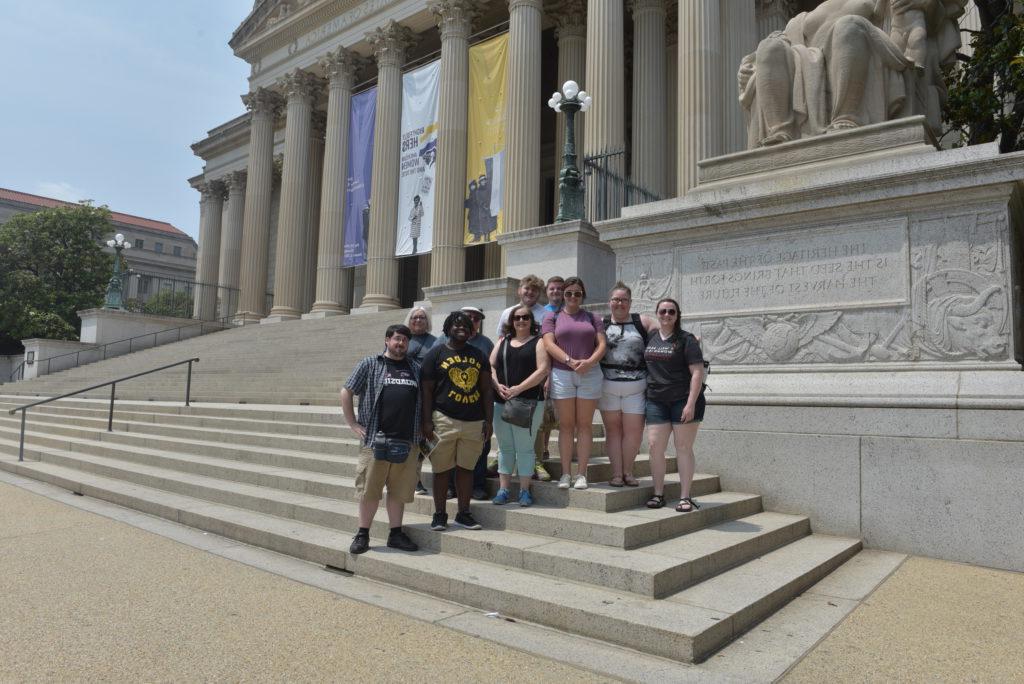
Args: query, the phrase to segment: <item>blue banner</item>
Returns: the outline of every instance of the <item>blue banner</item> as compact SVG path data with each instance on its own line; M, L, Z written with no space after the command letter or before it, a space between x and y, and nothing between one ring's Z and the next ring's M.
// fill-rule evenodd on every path
M369 221L371 190L371 182L377 87L352 96L349 127L348 172L346 187L344 226L344 246L343 267L362 266L367 260L367 240L369 233Z

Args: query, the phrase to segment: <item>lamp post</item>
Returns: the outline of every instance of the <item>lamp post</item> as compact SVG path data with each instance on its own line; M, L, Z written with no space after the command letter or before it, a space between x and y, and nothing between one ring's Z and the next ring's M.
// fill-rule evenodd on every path
M130 249L131 245L125 239L123 234L119 233L112 239L107 241L107 246L115 249L115 258L113 270L113 274L108 283L105 299L104 308L113 309L123 309L122 285L121 270L121 254L122 250Z
M566 132L559 186L560 192L559 209L556 222L578 220L583 218L583 191L581 175L576 163L577 158L574 134L574 119L576 112L588 112L593 99L584 91L580 90L578 84L571 79L563 84L561 92L556 91L548 101L548 105L556 112L566 112Z

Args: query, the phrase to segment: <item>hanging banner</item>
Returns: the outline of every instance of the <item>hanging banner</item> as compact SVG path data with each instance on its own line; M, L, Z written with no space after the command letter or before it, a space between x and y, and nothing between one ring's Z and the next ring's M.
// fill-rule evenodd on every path
M508 57L508 34L506 33L469 48L469 94L467 148L466 218L464 245L481 244L495 240L504 230L502 205L505 146L505 106Z
M433 215L436 167L440 62L436 61L403 75L403 95L400 143L400 172L396 257L429 253L432 247Z
M367 247L371 192L371 182L377 87L352 96L350 113L344 224L344 242L343 267L361 266L367 262Z

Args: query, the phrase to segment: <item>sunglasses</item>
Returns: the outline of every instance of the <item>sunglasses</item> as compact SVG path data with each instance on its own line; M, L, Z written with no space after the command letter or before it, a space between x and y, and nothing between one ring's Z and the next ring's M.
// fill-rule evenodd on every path
M515 315L512 317L514 321L528 321L532 320L532 316L530 315Z
M565 291L563 296L570 298L582 298L584 295L582 291Z
M660 315L674 315L678 312L673 308L666 308L664 309L659 309L657 313Z

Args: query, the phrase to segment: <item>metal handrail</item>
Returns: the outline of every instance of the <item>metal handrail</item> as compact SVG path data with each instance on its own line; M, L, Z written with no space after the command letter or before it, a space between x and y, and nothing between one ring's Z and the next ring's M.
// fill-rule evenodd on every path
M144 338L153 337L153 345L145 348L156 348L158 336L167 333L174 332L178 333L176 341L181 341L181 330L193 327L200 326L200 335L204 334L201 327L206 324L228 324L234 316L227 316L211 321L199 321L184 325L122 339L91 347L35 361L36 364L47 363L47 371L44 375L49 375L51 371L51 361L70 356L76 356L75 365L60 370L68 370L81 366L80 355L84 353L89 353L102 350L103 356L100 360L107 360L107 347L127 342L129 346L127 353L133 353L132 345L134 340ZM24 366L23 362L11 375L10 379L13 383L15 374Z
M109 385L111 386L107 431L112 433L112 425L116 385L118 383L188 363L185 393L185 406L190 406L190 395L192 368L192 364L200 361L198 356L156 368L95 385L55 397L45 399L10 409L7 414L14 415L18 410L22 412L20 427L19 462L24 461L23 453L24 449L25 428L28 409L61 399L73 396Z

